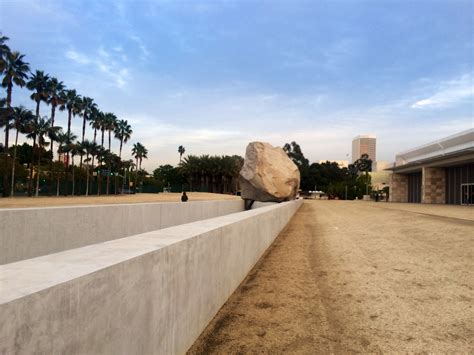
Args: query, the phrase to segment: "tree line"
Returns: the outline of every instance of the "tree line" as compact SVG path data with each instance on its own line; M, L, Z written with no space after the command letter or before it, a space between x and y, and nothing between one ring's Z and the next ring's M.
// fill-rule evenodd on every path
M9 38L0 34L0 71L2 87L6 89L6 97L0 98L0 127L4 128L5 133L4 144L0 148L0 174L2 178L2 197L13 195L23 181L27 181L27 191L29 196L38 196L44 186L50 195L55 191L60 194L60 182L64 183L62 191L65 195L78 193L91 194L93 183L97 194L118 193L125 190L125 186L137 186L145 174L141 167L142 160L147 158L148 151L140 142L134 143L131 153L135 160L122 160L122 148L130 139L133 131L127 120L119 119L114 113L101 111L92 98L79 95L75 89L68 89L62 81L39 70L32 72L22 53L11 50L7 43ZM13 105L13 92L16 87L27 89L31 91L30 97L35 105L35 112L25 107ZM67 112L67 129L57 125L55 118L58 110ZM77 117L82 118L82 129L77 136L71 129L72 120ZM40 110L43 103L50 106L50 115L41 115ZM118 154L112 151L111 144L113 138L119 141ZM86 132L88 125L93 131L93 140L86 139ZM28 143L18 146L19 135L24 135ZM14 144L10 147L10 131L14 131ZM18 159L18 151L22 150L22 159ZM80 189L77 188L76 177L78 174ZM78 165L74 159L79 158Z
M222 156L200 155L189 155L182 159L182 154L184 154L184 147L180 146L178 149L180 156L180 161L179 165L175 167L169 164L160 166L153 171L153 176L145 180L145 184L151 186L156 186L161 192L164 189L174 192L187 191L194 191L231 194L237 193L238 187L238 176L243 164L243 157L236 155L230 156L226 155Z
M328 161L321 163L310 163L303 153L300 146L295 142L285 144L283 148L289 157L299 168L301 178L300 185L300 189L304 192L315 190L320 190L331 196L342 199L346 198L346 193L348 199L362 198L363 195L371 192L370 183L370 176L368 173L372 167L372 162L366 154L363 155L352 164L347 167L340 167L337 163Z

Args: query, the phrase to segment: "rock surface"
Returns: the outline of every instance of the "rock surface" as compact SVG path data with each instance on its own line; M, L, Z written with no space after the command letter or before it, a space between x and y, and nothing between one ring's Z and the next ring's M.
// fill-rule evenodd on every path
M273 146L267 143L259 142L252 142L247 146L244 164L240 172L239 180L241 187L241 198L264 202L280 202L295 199L298 191L300 180L300 175L298 167L289 158L282 148Z

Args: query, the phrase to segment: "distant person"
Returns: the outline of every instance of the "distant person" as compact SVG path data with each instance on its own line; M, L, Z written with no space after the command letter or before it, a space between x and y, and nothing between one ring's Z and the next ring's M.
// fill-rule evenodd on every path
M183 193L181 197L181 201L183 202L187 202L188 201L188 197L185 191L183 191Z

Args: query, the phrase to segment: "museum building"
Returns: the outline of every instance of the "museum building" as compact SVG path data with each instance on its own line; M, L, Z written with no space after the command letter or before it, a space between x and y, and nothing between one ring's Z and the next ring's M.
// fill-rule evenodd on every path
M390 189L389 202L398 202L427 203L443 204L474 205L474 128L459 133L398 154L394 166L386 170L392 171L390 179Z

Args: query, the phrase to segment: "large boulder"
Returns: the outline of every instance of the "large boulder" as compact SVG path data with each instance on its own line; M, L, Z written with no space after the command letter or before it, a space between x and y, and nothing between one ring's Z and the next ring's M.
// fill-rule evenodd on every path
M247 146L244 164L240 172L239 178L241 189L241 195L243 199L265 202L280 202L295 199L298 191L300 180L300 175L298 167L289 158L282 148L273 146L267 143L259 142L252 142Z

